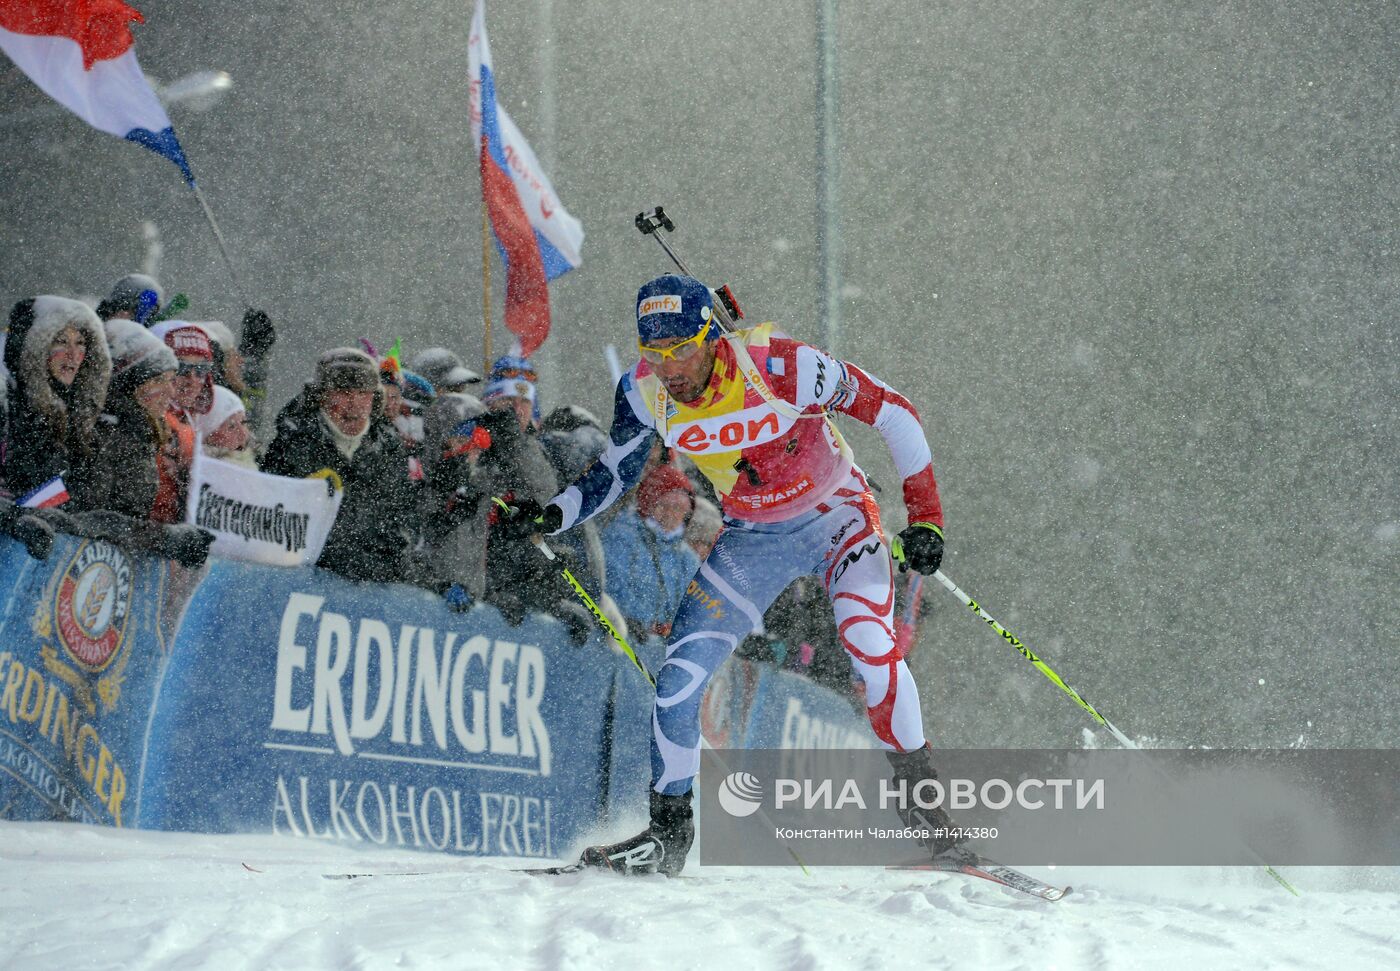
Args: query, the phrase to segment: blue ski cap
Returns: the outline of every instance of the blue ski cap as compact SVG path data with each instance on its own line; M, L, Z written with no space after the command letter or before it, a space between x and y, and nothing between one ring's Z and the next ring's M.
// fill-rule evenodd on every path
M659 277L642 286L638 291L637 318L639 340L644 346L672 338L693 338L711 321L713 314L713 299L708 286L693 277L671 274ZM711 338L716 337L718 332L712 332Z

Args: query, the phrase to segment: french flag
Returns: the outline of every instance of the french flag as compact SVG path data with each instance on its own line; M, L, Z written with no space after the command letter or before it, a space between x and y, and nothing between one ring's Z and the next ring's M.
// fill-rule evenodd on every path
M141 70L134 51L130 23L144 23L143 15L120 0L0 0L0 49L45 92L95 128L140 144L176 164L191 187L194 183L192 172L166 113Z
M498 101L485 22L485 0L478 0L469 35L470 104L472 135L478 151L484 201L507 273L505 323L516 336L520 355L528 357L546 340L551 325L547 282L580 265L583 234L581 223L565 210L527 141Z
M25 508L51 508L59 506L67 502L71 497L63 481L61 476L56 476L16 501L16 505Z

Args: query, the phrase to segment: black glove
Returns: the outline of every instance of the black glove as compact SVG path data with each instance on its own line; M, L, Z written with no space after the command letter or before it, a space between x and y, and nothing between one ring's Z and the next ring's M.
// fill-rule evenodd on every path
M595 629L594 617L581 605L573 601L561 600L556 603L552 612L568 629L570 640L577 647L584 646Z
M894 552L896 559L900 561L901 573L911 568L924 575L930 575L939 569L944 551L944 539L942 529L931 523L912 523L897 535Z
M55 537L53 529L39 517L20 514L9 526L10 535L23 544L31 557L38 560L46 560L50 554Z
M46 560L53 545L56 529L44 518L48 510L32 509L18 506L7 500L0 499L0 534L9 535L24 545L29 555L38 560Z
M276 333L269 316L263 311L250 308L245 312L242 322L242 332L239 344L239 352L249 358L260 358L266 355L276 341Z
M199 527L183 524L171 524L163 527L161 539L153 546L152 551L158 555L175 561L184 567L192 569L202 566L208 557L209 548L215 539L214 534Z
M560 508L552 504L541 507L537 501L527 497L513 500L502 509L503 500L496 500L496 525L503 535L526 539L533 535L553 533L562 526L563 513Z

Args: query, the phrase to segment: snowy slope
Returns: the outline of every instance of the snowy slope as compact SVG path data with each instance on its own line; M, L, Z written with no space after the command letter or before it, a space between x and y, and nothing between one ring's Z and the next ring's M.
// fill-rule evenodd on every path
M1053 876L1076 884L1075 894L1051 905L963 877L850 869L814 871L690 867L682 879L626 880L603 874L539 879L511 872L506 861L471 861L262 836L209 836L121 831L60 824L2 823L0 831L0 965L7 969L166 968L799 968L1207 968L1232 967L1348 968L1400 966L1400 895L1392 890L1343 889L1356 875L1337 870L1293 870L1306 895L1296 900L1256 872L1191 869L1060 869ZM431 875L332 882L320 876L327 871L428 869Z

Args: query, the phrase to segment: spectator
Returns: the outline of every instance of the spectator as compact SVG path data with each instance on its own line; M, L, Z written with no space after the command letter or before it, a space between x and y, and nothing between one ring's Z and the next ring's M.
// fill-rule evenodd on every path
M423 535L418 582L444 596L452 609L463 610L482 597L485 591L487 520L489 502L485 474L480 467L480 455L492 446L492 438L480 422L486 410L479 400L467 394L445 393L430 407L425 422L424 454Z
M81 302L56 296L41 296L17 303L11 313L3 360L10 375L8 391L9 413L3 460L5 483L12 494L19 498L60 475L69 491L80 504L85 502L85 475L95 450L95 427L107 393L112 367L101 323L93 311Z
M417 525L412 492L405 474L406 454L396 434L385 422L374 420L383 412L377 365L366 353L353 348L337 348L320 355L314 379L277 416L275 437L261 462L264 472L301 478L330 469L341 481L344 491L339 513L317 564L353 580L391 582L405 578L408 542Z
M383 393L383 418L393 426L404 411L402 391L402 373L398 359L393 357L385 357L379 360L379 372L381 389Z
M482 382L480 375L466 367L459 355L445 347L432 347L420 352L411 363L411 370L429 381L437 393L464 393L468 391L468 386Z
M538 388L538 373L532 362L524 356L507 355L499 358L493 363L487 378L488 385L501 381L524 381ZM532 412L531 421L538 428L541 423L541 411L539 398L537 394L531 397Z
M149 325L164 303L164 293L158 282L147 274L133 273L125 276L116 282L107 298L99 303L96 312L102 322L114 319L132 320L142 325Z
M605 434L592 414L579 406L563 406L554 410L544 420L538 438L560 482L574 482L605 450L607 443ZM597 526L591 521L550 541L552 545L572 551L579 565L576 575L588 590L596 595L606 590L606 562Z
M171 404L165 418L170 434L165 440L159 462L160 482L152 518L161 523L174 523L183 520L190 467L193 461L195 441L192 419L209 411L213 402L213 353L207 334L200 328L185 321L167 321L151 327L151 332L164 340L176 355L177 367Z
M485 600L496 606L509 623L516 625L532 610L551 614L566 622L575 641L581 643L592 631L592 619L562 579L560 569L567 566L577 577L586 571L566 546L557 550L562 562L551 563L525 538L488 527L485 585ZM530 406L535 386L522 380L488 388L487 413L479 421L492 437L492 445L480 458L486 493L510 502L528 501L543 504L558 490L558 479L531 420ZM486 516L489 527L498 519L498 507L492 507ZM523 396L523 406L516 396Z
M231 390L241 398L247 391L243 371L245 361L238 349L230 328L221 321L200 321L193 324L208 336L212 357L212 377L214 385L226 387Z
M151 518L159 485L158 457L170 433L165 417L173 397L177 359L167 345L136 322L114 317L104 327L112 358L112 375L104 410L97 426L97 459L94 464L92 495L82 504L90 508L114 511L136 519Z
M701 561L684 541L685 523L693 509L694 490L688 478L675 466L659 465L646 475L639 486L635 507L624 510L605 529L601 537L608 569L608 591L627 617L629 629L667 636L670 624Z
M267 373L272 350L277 338L274 326L268 314L261 310L249 308L245 311L242 321L242 330L237 347L237 354L241 361L240 372L244 389L239 392L245 403L248 415L248 424L255 436L262 423L262 414L266 401Z
M405 446L413 454L423 445L425 435L425 415L437 398L437 393L429 381L412 371L401 370L401 412L394 420L393 424Z
M247 422L246 408L239 396L226 387L216 386L213 390L213 403L210 411L193 417L193 426L199 438L201 453L210 457L256 469L257 463Z
M491 475L490 486L493 495L503 496L508 492L544 503L557 491L558 478L533 425L531 407L535 397L535 385L520 380L499 382L488 387L482 400L489 414L481 420L494 439L493 447L483 461Z
M537 386L534 382L522 377L497 378L488 383L483 393L482 400L490 411L514 411L522 431L534 431L537 427Z
M712 502L700 496L695 496L695 509L686 525L686 542L702 561L707 557L723 526L722 516L718 507Z

